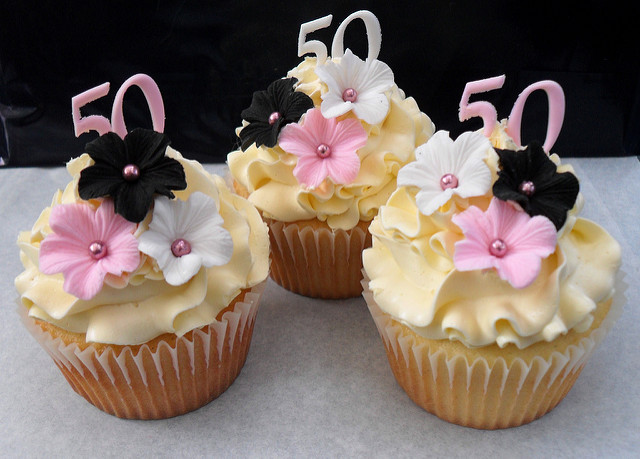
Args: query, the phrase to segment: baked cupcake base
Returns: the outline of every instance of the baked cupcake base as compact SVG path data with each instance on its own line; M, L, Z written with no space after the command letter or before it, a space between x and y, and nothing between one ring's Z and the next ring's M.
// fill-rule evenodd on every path
M290 291L309 297L329 299L341 299L359 296L362 292L362 251L371 246L371 236L368 231L369 222L361 221L351 230L332 229L327 224L316 219L288 223L264 218L269 230L271 249L271 276L275 282Z
M363 294L384 343L389 362L396 380L414 402L429 412L449 422L479 429L497 429L517 426L531 422L554 408L570 390L591 354L622 312L622 301L609 301L599 304L594 314L594 320L590 329L582 333L571 331L551 342L540 342L521 350L512 344L502 349L495 345L470 349L460 342L447 340L430 340L420 336L379 308L365 278Z
M360 296L362 292L362 251L371 246L372 239L368 229L371 222L361 221L351 230L333 229L326 223L316 219L291 222L283 222L262 216L269 228L271 268L270 273L271 278L282 287L295 293L310 297L328 299L344 299ZM230 176L226 178L238 195L248 200L249 194L247 190Z
M191 331L180 337L173 334L164 334L144 344L125 346L85 342L83 334L71 333L47 322L29 317L27 309L20 305L19 312L27 329L50 355L73 389L96 407L115 416L132 419L161 419L176 416L196 409L215 399L229 387L241 371L249 349L260 297L266 281L237 296L230 305L219 313L216 322Z

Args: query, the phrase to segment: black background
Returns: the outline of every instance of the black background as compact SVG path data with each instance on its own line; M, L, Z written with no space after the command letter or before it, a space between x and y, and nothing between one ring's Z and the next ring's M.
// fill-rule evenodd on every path
M83 108L83 114L109 115L116 91L127 78L136 73L147 73L160 85L167 119L165 130L175 148L187 157L206 162L224 162L227 153L236 147L235 128L241 123L240 112L250 104L252 92L263 88L301 62L296 50L300 24L333 13L333 25L308 37L323 41L329 50L335 29L349 14L359 9L370 9L380 20L383 39L379 58L393 69L396 83L431 117L437 128L449 130L454 137L464 130L478 129L483 124L478 117L460 124L457 107L466 82L503 74L507 76L504 88L471 98L489 100L497 109L499 118L507 117L519 93L532 83L549 78L562 84L567 101L564 126L553 150L564 156L615 156L640 154L640 44L638 7L603 1L559 2L493 1L361 2L230 1L48 2L4 1L0 7L0 154L10 166L59 165L82 152L84 144L97 136L94 132L74 138L70 97L105 82L111 82L110 95ZM536 90L527 101L522 123L522 141L545 138L548 105L544 93ZM126 127L152 127L146 103L138 88L130 89L125 99ZM367 52L364 24L356 20L347 29L344 43L363 59Z

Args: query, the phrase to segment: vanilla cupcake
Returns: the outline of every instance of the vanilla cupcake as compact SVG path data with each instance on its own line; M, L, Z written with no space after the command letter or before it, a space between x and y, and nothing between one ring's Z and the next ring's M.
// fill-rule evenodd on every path
M446 131L438 131L416 154L417 160L399 171L398 187L371 224L372 247L364 251L365 289L364 295L384 343L394 376L410 397L421 407L449 422L488 430L520 425L532 421L554 408L570 390L586 361L621 312L621 299L614 300L616 277L620 264L620 246L602 227L578 216L583 203L578 182L570 166L562 165L556 154L550 156L536 143L521 150L494 149L490 141L479 133L463 133L453 142ZM499 125L491 136L493 143L513 144Z
M306 296L326 298L347 298L361 294L361 252L372 243L366 227L396 187L396 177L399 169L414 158L415 148L427 141L434 131L433 123L418 107L414 99L408 97L396 86L391 68L373 56L363 61L347 49L342 56L307 57L283 79L273 82L266 90L254 93L251 106L242 113L243 125L238 130L242 148L228 155L228 162L235 189L257 207L270 228L272 278L285 288ZM375 19L370 13L364 12L371 22Z
M175 416L201 407L225 391L241 371L248 352L259 301L269 269L269 246L267 229L255 207L228 189L223 179L208 174L199 163L185 159L170 146L166 135L136 128L122 139L112 131L87 144L85 153L67 164L72 179L64 190L56 192L50 206L45 208L31 230L22 232L17 239L24 270L15 280L20 299L19 311L26 327L52 358L74 390L103 411L123 418L154 419Z

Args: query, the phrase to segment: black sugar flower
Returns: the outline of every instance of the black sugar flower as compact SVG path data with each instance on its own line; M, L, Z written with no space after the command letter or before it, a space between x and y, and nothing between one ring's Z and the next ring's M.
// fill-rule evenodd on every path
M312 99L304 93L294 91L294 86L298 79L294 78L276 80L268 86L267 90L254 92L251 105L241 113L241 117L249 123L240 132L241 147L243 151L255 142L256 146L264 145L270 148L275 146L281 129L288 123L297 122L305 112L314 106Z
M551 160L540 145L536 143L532 143L523 151L496 150L499 156L501 169L498 173L498 178L493 187L493 194L501 200L517 202L530 216L543 215L552 221L558 231L566 221L568 211L574 206L579 190L579 184L577 178L570 172L558 173L556 164Z
M86 145L86 151L96 163L82 170L78 185L78 191L81 198L85 200L107 196L112 196L114 203L115 213L119 214L129 221L138 223L144 219L153 202L153 195L158 194L173 198L172 190L181 190L186 188L186 180L183 166L174 159L165 156L166 149L170 142L164 134L144 129L134 129L122 139L116 134L112 132L105 134Z

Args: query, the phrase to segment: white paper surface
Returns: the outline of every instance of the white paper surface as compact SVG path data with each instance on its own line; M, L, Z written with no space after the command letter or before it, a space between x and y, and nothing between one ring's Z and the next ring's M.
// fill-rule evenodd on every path
M58 187L62 189L69 179L64 168L0 169L0 213L2 221L0 252L2 257L0 283L3 316L0 322L0 455L4 457L163 457L173 455L199 457L323 457L348 456L397 457L636 457L640 452L640 324L638 279L640 271L640 163L636 157L600 159L565 158L563 162L573 164L586 200L582 215L600 223L622 244L628 301L621 318L591 358L572 390L555 410L526 426L493 432L475 430L446 423L415 405L397 384L388 365L382 342L363 299L331 301L305 298L285 291L270 280L261 301L248 360L238 379L221 397L199 410L179 417L160 421L126 421L105 414L74 393L48 355L24 329L17 314L13 280L22 269L15 241L20 230L29 230ZM227 173L224 165L206 165L209 172Z

